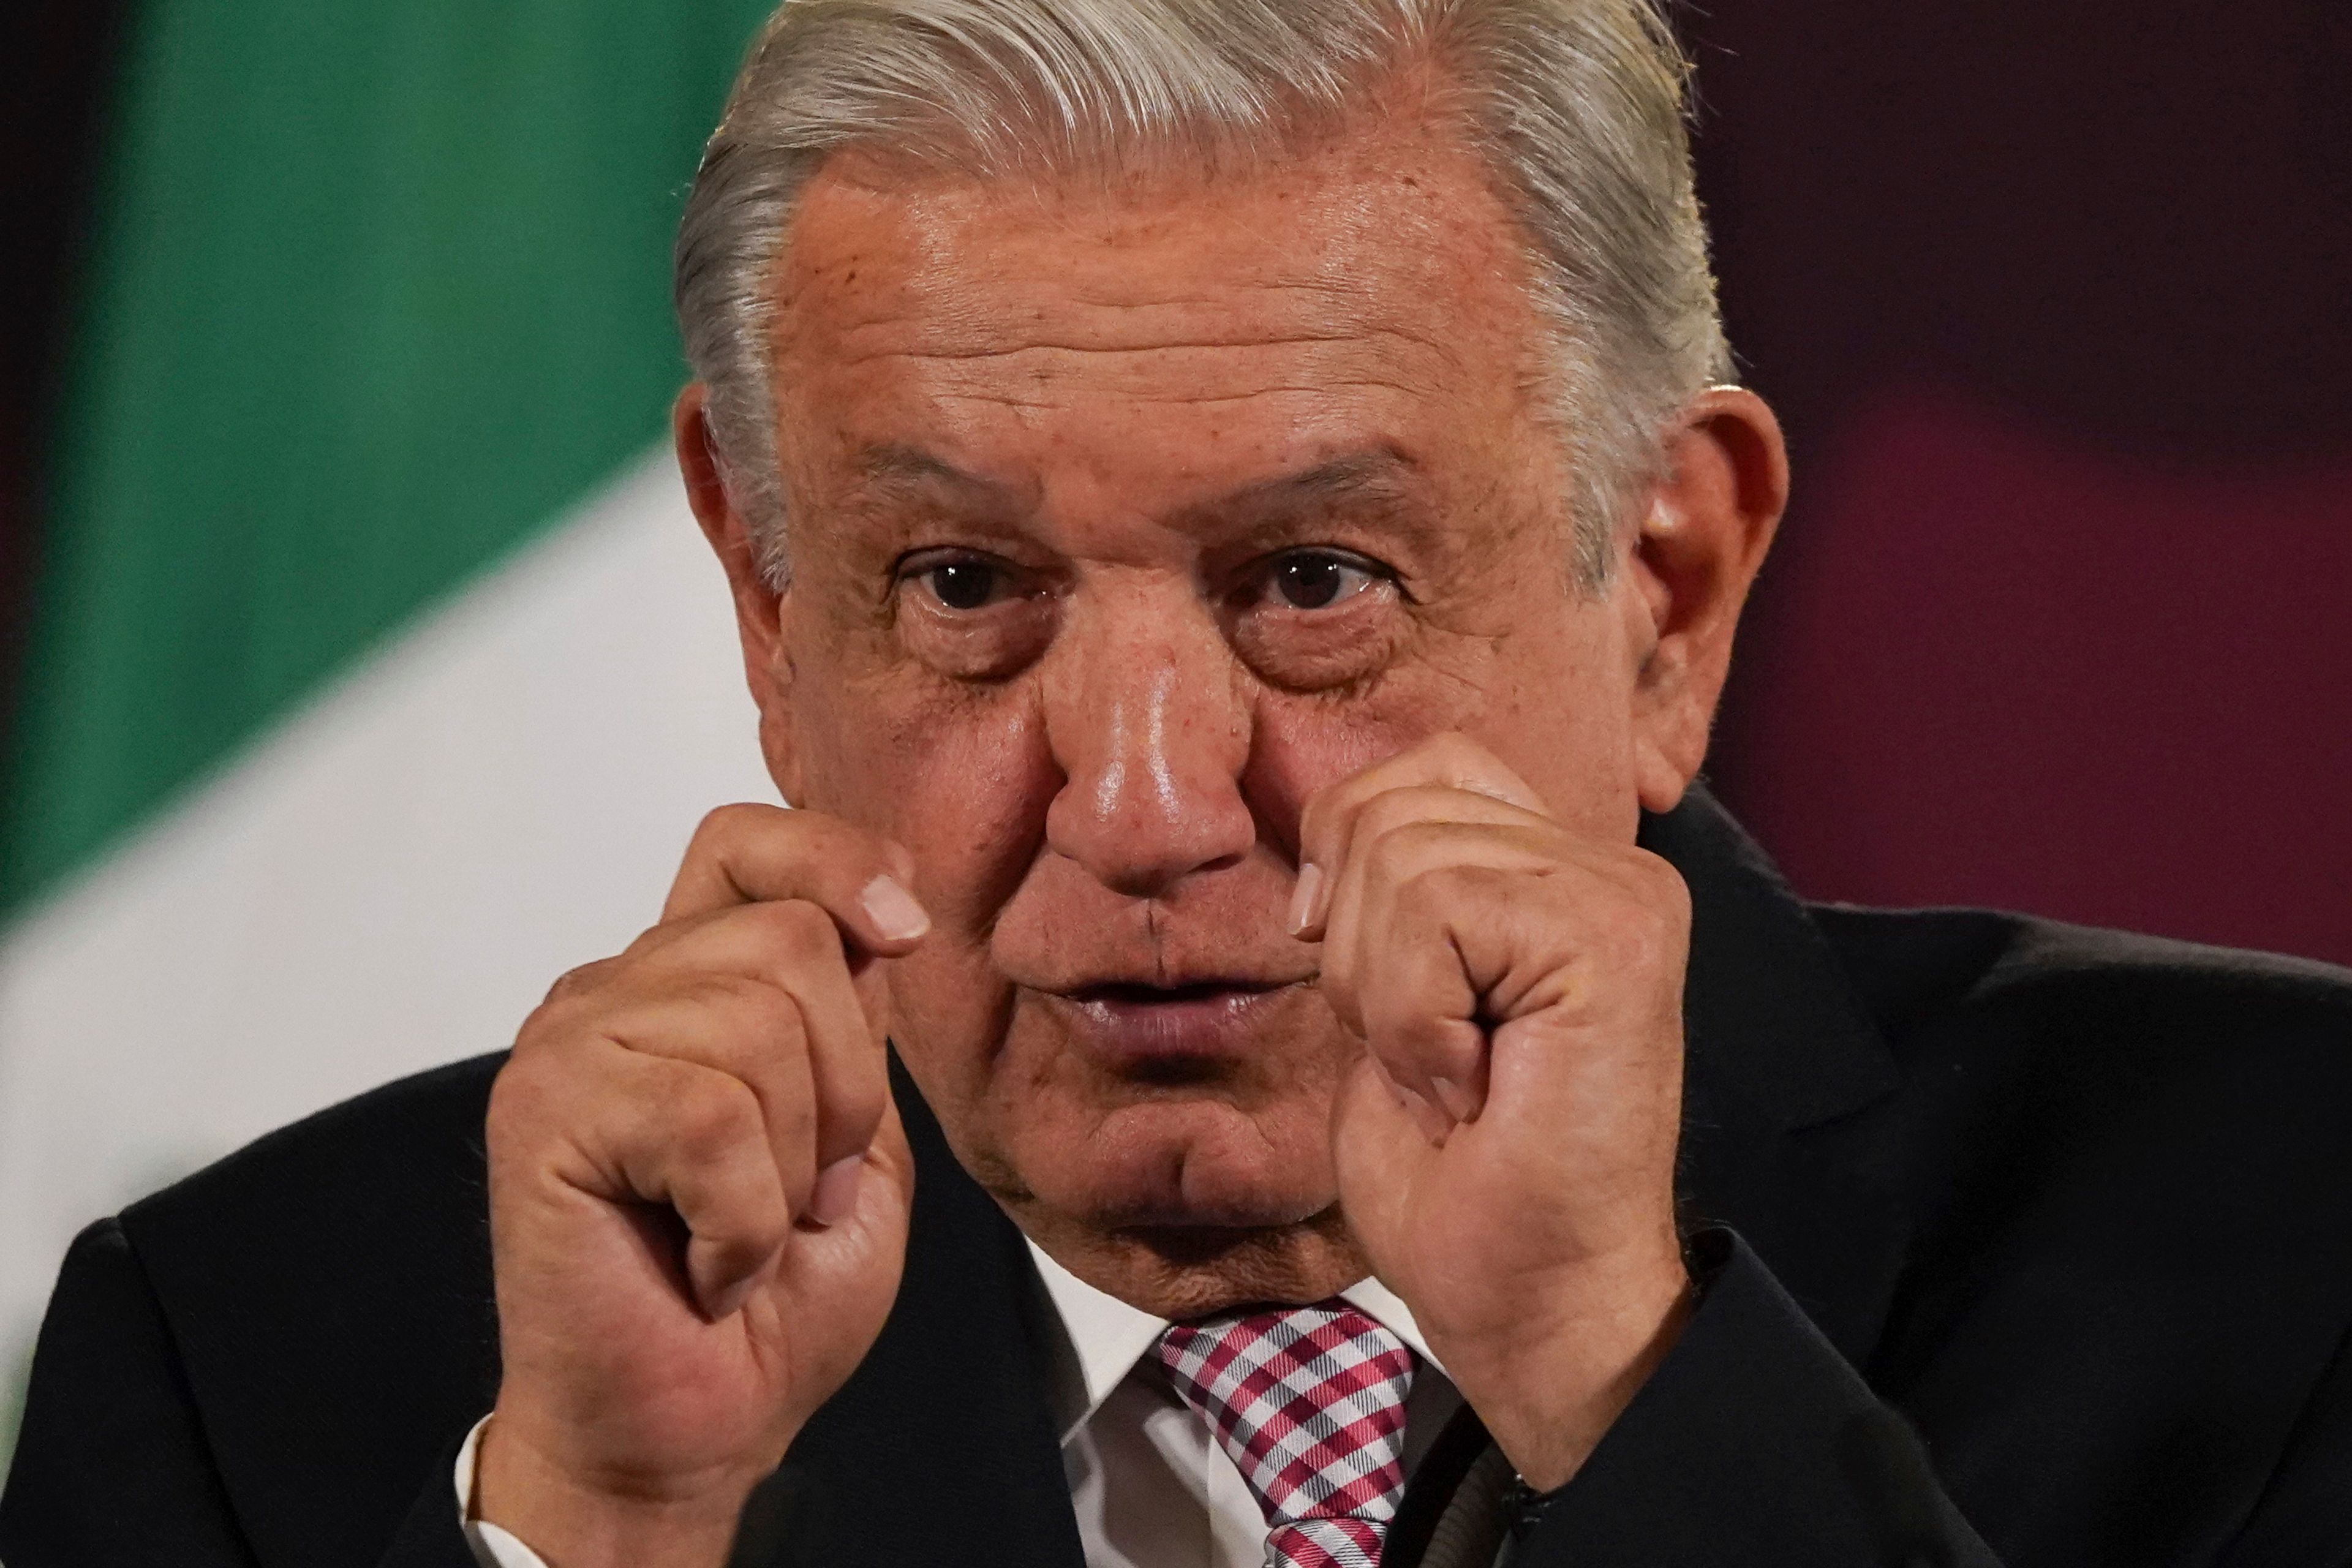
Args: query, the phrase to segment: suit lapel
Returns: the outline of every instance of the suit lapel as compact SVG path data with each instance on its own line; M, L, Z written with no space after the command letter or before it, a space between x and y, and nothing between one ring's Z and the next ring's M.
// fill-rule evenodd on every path
M892 1084L916 1159L917 1183L905 1277L890 1318L860 1369L800 1436L783 1467L761 1488L747 1510L733 1562L744 1568L843 1568L848 1564L952 1564L975 1568L1082 1568L1083 1556L1047 1404L1046 1352L1034 1270L1017 1230L953 1159L931 1115L894 1058Z
M1696 787L1674 813L1644 819L1641 842L1675 865L1692 889L1694 919L1685 997L1685 1112L1682 1185L1689 1218L1727 1223L1738 1230L1850 1363L1865 1363L1884 1321L1906 1239L1906 1217L1872 1158L1873 1119L1861 1113L1897 1087L1900 1070L1855 996L1827 941L1761 851L1703 790Z

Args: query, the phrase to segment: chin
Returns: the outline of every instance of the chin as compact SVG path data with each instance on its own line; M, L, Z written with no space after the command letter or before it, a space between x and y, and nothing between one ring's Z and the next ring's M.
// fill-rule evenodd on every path
M1096 1118L1091 1135L1076 1139L1048 1136L1036 1140L1019 1163L1027 1186L1039 1203L1099 1230L1268 1230L1299 1226L1331 1207L1337 1193L1327 1141L1328 1114L1250 1116L1219 1099L1172 1097L1121 1106Z

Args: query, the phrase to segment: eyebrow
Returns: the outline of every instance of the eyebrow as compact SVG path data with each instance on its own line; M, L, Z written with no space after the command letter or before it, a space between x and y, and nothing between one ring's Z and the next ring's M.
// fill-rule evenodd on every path
M1247 484L1210 501L1184 509L1187 512L1257 511L1279 510L1291 506L1360 499L1392 500L1402 498L1415 464L1394 449L1384 446L1330 458L1297 472ZM1020 488L974 474L918 447L893 443L866 447L856 459L863 479L884 489L899 490L941 486L1003 506L1019 507L1032 500Z
M1415 468L1411 461L1391 448L1384 447L1340 455L1299 471L1247 485L1209 504L1212 510L1277 510L1288 506L1363 499L1391 500L1401 499L1408 488L1404 481Z
M1017 504L1023 500L1018 488L968 472L921 448L901 443L868 447L856 455L856 465L862 478L877 488L900 491L941 485L1000 503Z

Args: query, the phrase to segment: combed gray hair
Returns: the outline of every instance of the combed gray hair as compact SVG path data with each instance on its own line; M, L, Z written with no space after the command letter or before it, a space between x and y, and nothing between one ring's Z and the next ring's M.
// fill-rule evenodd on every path
M1307 129L1341 123L1390 73L1426 61L1455 96L1465 130L1529 234L1537 307L1559 335L1552 415L1568 447L1576 516L1574 566L1589 586L1609 580L1619 526L1656 470L1666 423L1702 388L1730 374L1684 126L1686 65L1655 0L785 0L756 39L695 178L677 240L675 297L688 360L708 390L712 440L772 582L786 580L785 517L777 462L772 331L780 251L800 194L828 153L852 145L963 166L984 177L1108 160L1158 149L1278 151Z

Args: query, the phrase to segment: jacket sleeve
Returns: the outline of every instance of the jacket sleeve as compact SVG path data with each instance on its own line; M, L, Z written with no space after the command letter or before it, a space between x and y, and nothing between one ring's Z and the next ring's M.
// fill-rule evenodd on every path
M1995 1557L1943 1492L1915 1435L1831 1346L1748 1247L1728 1230L1709 1229L1693 1239L1693 1258L1704 1296L1681 1337L1573 1480L1526 1508L1511 1568L2000 1568Z
M140 1261L120 1223L110 1218L85 1230L68 1251L38 1338L16 1449L0 1503L0 1562L19 1568L262 1568L230 1501L163 1314ZM448 1466L438 1470L383 1561L383 1568L476 1568L459 1525Z

